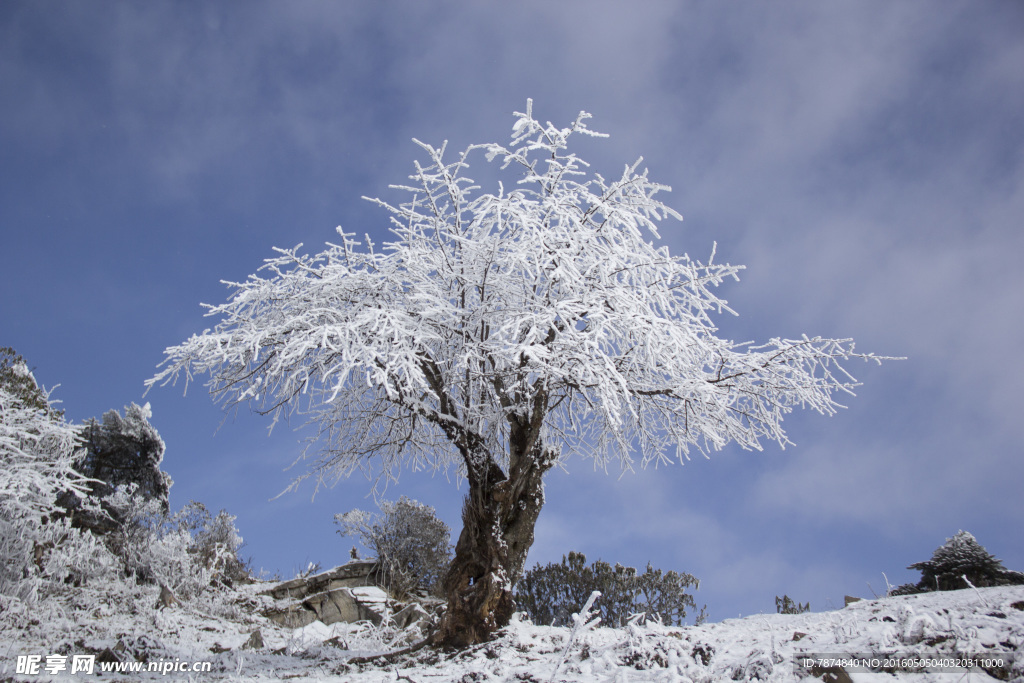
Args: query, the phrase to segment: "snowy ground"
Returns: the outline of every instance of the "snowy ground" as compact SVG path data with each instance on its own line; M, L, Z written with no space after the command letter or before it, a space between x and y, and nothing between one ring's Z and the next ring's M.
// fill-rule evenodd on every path
M0 680L86 680L305 681L369 683L405 681L416 683L526 681L668 682L738 680L969 681L1024 680L1024 587L989 588L861 601L838 611L797 615L766 614L691 627L664 627L653 623L619 629L598 628L578 634L563 662L570 630L515 621L498 640L462 653L446 654L425 650L388 663L354 665L348 659L400 645L406 634L360 625L326 627L319 623L294 631L276 627L258 614L267 602L258 585L211 595L182 606L156 610L158 590L144 588L69 591L65 606L18 615L4 614L0 642ZM795 664L797 657L812 655L894 655L954 659L967 655L1003 658L1003 668L919 672L873 673L819 669L813 675ZM180 670L124 674L106 673L69 673L73 655L101 654L108 649L126 660L153 662ZM40 674L17 674L18 655L41 655ZM66 655L65 670L45 673L46 655ZM194 663L209 663L210 673L187 673L179 669ZM255 649L242 647L258 629L264 645Z

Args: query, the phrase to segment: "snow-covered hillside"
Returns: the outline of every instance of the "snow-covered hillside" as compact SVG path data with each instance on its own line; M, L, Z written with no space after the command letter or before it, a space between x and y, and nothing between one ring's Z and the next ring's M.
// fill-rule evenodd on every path
M495 641L464 652L445 654L426 649L389 661L353 664L351 658L402 646L408 635L366 625L324 626L318 622L299 630L281 629L259 614L270 601L259 593L265 583L215 593L210 591L188 604L156 609L159 589L90 587L70 593L67 607L23 616L16 627L9 618L0 637L0 679L21 681L86 680L305 681L371 683L390 681L434 682L649 681L668 682L736 680L971 681L1024 680L1024 587L983 588L861 601L836 611L793 615L767 614L685 628L638 623L622 629L597 628L580 633L565 652L570 629L538 626L517 620ZM961 659L967 655L1002 660L1002 666L923 672L867 673L848 666L846 672L823 664L812 672L796 665L799 658L847 656ZM123 659L122 667L142 667L142 673L100 673L100 660ZM97 655L92 674L70 671L74 655ZM18 673L20 655L22 672L30 669L29 655L38 655L39 673ZM210 671L194 673L185 670L195 664ZM168 672L145 671L151 662Z

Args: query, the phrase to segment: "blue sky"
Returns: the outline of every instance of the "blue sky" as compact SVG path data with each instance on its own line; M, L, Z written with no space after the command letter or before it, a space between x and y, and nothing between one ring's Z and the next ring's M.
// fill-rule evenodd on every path
M703 580L697 598L714 619L774 610L774 597L785 593L817 610L842 605L843 594L864 596L918 577L904 568L965 528L1010 568L1024 569L1024 477L1022 401L1024 334L1024 41L1024 7L1018 2L713 3L709 2L247 2L47 3L7 0L0 5L0 218L4 263L0 276L0 343L19 350L75 421L148 399L165 442L175 508L193 498L234 513L256 567L288 576L312 561L328 566L345 561L351 543L334 533L333 514L373 504L366 481L353 479L311 498L311 487L272 500L302 468L284 471L300 454L299 434L244 412L225 416L200 388L143 390L166 348L211 325L198 304L225 300L224 280L243 280L280 246L320 250L338 227L384 239L387 217L359 196L399 199L386 186L405 180L418 153L411 137L454 147L507 139L515 112L533 97L536 117L564 124L582 108L609 140L587 142L585 159L611 173L642 154L654 180L673 186L668 202L686 217L661 232L671 250L705 258L717 239L719 259L747 265L742 280L723 289L738 317L721 319L722 335L742 341L803 334L855 338L859 349L909 360L852 369L864 384L837 417L796 414L786 422L795 447L752 453L733 448L679 467L605 476L580 460L551 475L530 563L555 561L571 549L613 562L691 572ZM457 532L462 493L456 482L409 471L387 496L409 495L434 506Z

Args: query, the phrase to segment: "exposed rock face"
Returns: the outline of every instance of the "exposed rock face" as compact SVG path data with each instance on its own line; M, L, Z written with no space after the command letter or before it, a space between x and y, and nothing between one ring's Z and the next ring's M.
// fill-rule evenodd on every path
M299 628L316 621L325 623L368 621L375 624L381 624L387 612L388 594L375 585L376 562L361 560L351 562L314 576L282 582L264 592L284 604L268 612L266 616L275 622L287 628Z
M300 598L341 588L349 588L371 586L376 585L375 579L377 566L375 560L355 560L325 572L313 576L291 580L280 583L264 592L276 599Z
M300 628L317 621L327 625L340 622L368 621L378 625L387 620L400 631L418 624L421 631L436 615L432 616L429 608L416 602L400 603L391 599L387 592L377 584L379 574L376 560L353 560L353 561L317 575L285 581L262 592L277 601L276 606L264 613L268 618L286 628ZM440 601L434 601L433 608L440 607Z
M429 601L427 608L418 602L402 603L392 600L386 591L377 585L378 567L374 560L355 560L318 575L282 582L262 592L277 600L277 606L264 613L268 618L285 628L300 628L317 621L327 625L339 622L352 623L365 620L379 626L386 618L396 628L402 630L418 625L420 632L435 617L441 601ZM427 610L434 607L434 616Z

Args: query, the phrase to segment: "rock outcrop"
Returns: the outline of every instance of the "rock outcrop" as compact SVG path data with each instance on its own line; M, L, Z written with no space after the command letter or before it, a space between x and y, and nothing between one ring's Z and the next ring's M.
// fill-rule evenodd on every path
M376 561L357 560L313 576L285 581L263 592L276 600L279 604L267 612L266 616L276 623L288 628L300 628L316 621L325 623L368 621L380 625L388 611L388 594L375 584Z
M442 602L430 599L426 605L415 602L400 602L393 600L385 590L378 585L378 568L375 560L354 560L346 564L313 576L294 579L277 584L262 592L275 600L275 606L263 613L270 619L285 628L301 628L317 621L327 625L340 622L352 623L366 621L378 626L387 620L390 625L402 631L418 624L422 628L432 621L431 611L437 612Z

